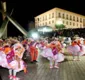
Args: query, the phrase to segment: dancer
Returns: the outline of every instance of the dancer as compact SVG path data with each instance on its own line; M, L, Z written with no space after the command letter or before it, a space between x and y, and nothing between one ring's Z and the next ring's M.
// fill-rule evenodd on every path
M14 71L13 75L13 79L15 80L19 77L16 77L16 73L22 70L24 70L25 74L27 72L26 67L26 65L24 61L22 60L23 54L25 50L23 46L22 46L20 42L17 42L17 43L13 45L14 55L15 53L14 60L15 58L14 62L11 63L13 67L14 64L13 71ZM12 71L13 70L10 70L10 74Z
M74 62L76 60L77 60L79 61L80 59L79 55L80 57L81 54L81 47L79 45L80 42L78 42L74 40L74 42L73 40L71 45L67 47L68 52L70 52L72 54ZM77 55L77 59L76 58Z
M31 63L36 62L37 62L38 52L38 48L37 50L36 45L37 43L35 41L31 40L30 39L29 48L31 59Z
M19 80L18 76L17 78L16 76L17 72L22 71L20 70L24 70L25 74L26 72L26 66L23 60L22 59L23 55L22 55L24 52L23 47L22 49L22 45L20 48L20 46L16 44L17 46L15 48L10 46L9 44L5 44L2 49L1 51L0 49L0 66L5 67L3 68L8 68L9 70L9 79L12 80L10 79L17 80L18 79ZM23 50L23 51L22 52L22 50ZM13 73L12 74L12 72L13 72Z
M43 51L42 49L41 55L49 60L50 64L50 68L54 68L52 67L56 68L59 68L58 64L59 65L58 63L64 61L64 55L60 52L58 50L55 44L56 43L52 43L50 45L49 43L49 47L47 44L47 46L43 46Z

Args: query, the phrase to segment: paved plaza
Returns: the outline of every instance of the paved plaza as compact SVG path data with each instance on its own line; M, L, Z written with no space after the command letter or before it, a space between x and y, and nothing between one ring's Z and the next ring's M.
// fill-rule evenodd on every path
M26 61L28 65L28 73L26 74L25 75L23 71L22 71L18 73L17 72L17 76L21 78L21 80L85 80L85 56L80 57L81 59L81 61L72 61L72 56L66 56L66 58L64 62L60 63L59 67L61 68L57 69L50 69L49 66L49 61L46 59L41 57L39 58L37 63L33 63L33 64L28 61ZM0 68L0 74L2 78L2 80L9 80L8 77L8 69Z

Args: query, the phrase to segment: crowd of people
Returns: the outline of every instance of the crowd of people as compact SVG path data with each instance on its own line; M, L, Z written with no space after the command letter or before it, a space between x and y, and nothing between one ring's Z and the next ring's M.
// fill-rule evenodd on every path
M25 38L23 39L19 37L20 38L14 37L15 38L9 37L9 38L2 40L4 39L0 39L0 66L8 69L9 71L9 79L12 80L18 80L20 79L16 76L17 72L24 70L24 71L26 74L28 70L27 69L27 65L25 61L23 59L24 55L27 56L29 55L30 57L30 62L32 63L37 62L37 59L39 55L45 58L47 58L48 61L49 59L49 68L57 68L58 70L59 66L59 63L65 60L65 51L66 49L69 55L71 53L73 56L73 61L78 60L79 62L80 58L79 57L85 54L85 39L80 37L76 37L71 39L69 36L69 38L63 37L53 37L51 38L47 37L41 38L38 40L36 40L32 38ZM77 56L77 59L74 57Z

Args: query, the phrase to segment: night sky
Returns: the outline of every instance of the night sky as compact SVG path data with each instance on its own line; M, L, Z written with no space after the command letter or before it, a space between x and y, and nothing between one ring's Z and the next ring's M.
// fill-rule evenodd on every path
M17 20L16 21L20 23L26 30L28 26L28 24L30 21L34 21L34 17L42 13L55 7L61 8L64 9L77 13L84 15L85 15L85 7L84 0L54 0L56 1L52 0L38 0L40 1L36 0L6 0L7 2L7 12L10 13L13 8L14 10L14 11L12 15L13 18ZM9 24L11 24L10 22Z

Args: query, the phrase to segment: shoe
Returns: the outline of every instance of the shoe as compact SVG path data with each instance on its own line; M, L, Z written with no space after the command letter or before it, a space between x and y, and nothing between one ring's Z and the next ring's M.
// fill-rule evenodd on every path
M8 76L10 80L14 79L13 78L13 77L14 76L10 75Z
M54 68L52 67L54 66L50 66L50 69Z
M34 62L37 62L35 59Z
M34 63L32 60L31 63Z
M73 59L73 61L76 61L76 59Z
M56 65L56 66L53 67L59 69L57 68L60 68Z
M80 61L82 59L77 59L77 61Z
M13 80L19 80L21 79L15 76L13 76Z

